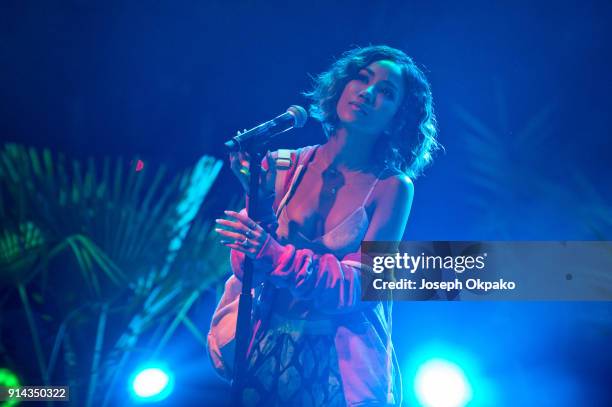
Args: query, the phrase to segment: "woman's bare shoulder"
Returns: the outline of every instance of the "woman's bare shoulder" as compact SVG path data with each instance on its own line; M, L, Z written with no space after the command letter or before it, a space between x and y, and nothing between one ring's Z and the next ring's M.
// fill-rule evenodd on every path
M414 193L414 184L409 176L401 172L388 170L381 175L377 188L376 195L388 199L393 196L399 199L405 199L411 197Z
M403 235L411 209L414 191L413 183L407 175L395 172L380 176L379 180L373 193L370 229L366 235L366 240L400 240Z

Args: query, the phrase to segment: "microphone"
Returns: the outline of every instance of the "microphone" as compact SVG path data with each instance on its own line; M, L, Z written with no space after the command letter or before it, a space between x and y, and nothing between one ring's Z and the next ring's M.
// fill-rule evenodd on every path
M308 117L306 110L302 106L293 105L288 108L286 112L273 119L259 125L251 129L239 134L226 142L225 146L232 151L242 151L250 146L257 144L263 145L271 139L279 134L294 128L300 128L304 126Z

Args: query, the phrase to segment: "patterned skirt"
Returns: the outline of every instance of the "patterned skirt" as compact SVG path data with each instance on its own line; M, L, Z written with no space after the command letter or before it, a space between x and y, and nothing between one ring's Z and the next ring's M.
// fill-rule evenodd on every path
M274 315L269 325L256 333L248 360L248 371L245 376L246 383L242 396L244 406L345 406L341 376L340 376L334 340L334 330L329 321L290 320Z

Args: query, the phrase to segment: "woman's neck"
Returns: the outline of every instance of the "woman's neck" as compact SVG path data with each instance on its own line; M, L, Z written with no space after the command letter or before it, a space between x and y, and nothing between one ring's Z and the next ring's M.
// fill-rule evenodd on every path
M332 165L340 170L357 171L370 171L376 166L374 154L373 153L376 141L374 138L365 136L361 137L355 134L350 134L346 128L339 128L332 134L327 142L321 146L321 152L326 165Z

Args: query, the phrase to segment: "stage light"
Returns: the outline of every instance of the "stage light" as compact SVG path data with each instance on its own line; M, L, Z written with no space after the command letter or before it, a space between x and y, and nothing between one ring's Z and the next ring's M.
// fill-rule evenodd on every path
M21 385L18 378L16 374L10 370L5 368L0 368L0 386L7 387L20 387ZM3 403L0 403L0 406L5 407L10 407L18 405L21 401L13 399L13 400L4 401Z
M442 359L432 359L422 364L418 369L416 374L414 383L415 393L420 405L427 407L461 407L466 405L472 398L472 389L462 369L457 365L449 361Z
M167 370L160 367L150 366L137 371L132 377L131 382L131 392L134 399L143 402L150 402L159 401L164 399L173 391L173 375Z

